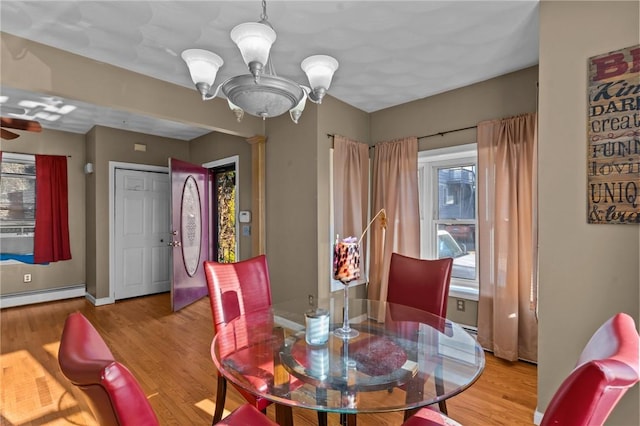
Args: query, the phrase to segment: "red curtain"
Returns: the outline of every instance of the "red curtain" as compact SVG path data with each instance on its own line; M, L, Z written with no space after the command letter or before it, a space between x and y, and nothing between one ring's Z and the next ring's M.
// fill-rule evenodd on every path
M34 263L44 263L71 259L69 236L68 213L67 159L65 156L35 155L36 173L36 210L34 240Z

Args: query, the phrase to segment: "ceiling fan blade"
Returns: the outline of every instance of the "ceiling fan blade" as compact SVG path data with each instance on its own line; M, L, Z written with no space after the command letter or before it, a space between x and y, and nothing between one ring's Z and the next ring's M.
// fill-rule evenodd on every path
M2 139L11 140L15 139L20 136L19 135L3 128L0 128L0 136Z
M3 114L11 114L22 115L26 113L26 111L24 108L7 106L8 105L0 105L0 113Z
M0 126L3 127L34 132L41 132L43 127L37 121L6 117L0 117Z

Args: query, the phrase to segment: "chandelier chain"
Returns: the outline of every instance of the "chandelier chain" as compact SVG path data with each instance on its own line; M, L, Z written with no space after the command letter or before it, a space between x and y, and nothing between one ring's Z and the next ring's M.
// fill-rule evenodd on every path
M262 0L262 9L261 20L264 21L268 21L268 18L266 10L266 0Z

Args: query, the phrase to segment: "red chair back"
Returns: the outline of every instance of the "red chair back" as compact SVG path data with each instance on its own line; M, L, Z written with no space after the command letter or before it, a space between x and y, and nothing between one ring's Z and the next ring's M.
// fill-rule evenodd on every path
M272 302L267 260L265 254L235 263L221 263L210 261L205 261L204 266L213 318L215 332L221 325L229 322L238 316L249 313L271 306Z
M420 259L404 256L397 253L392 253L389 272L387 302L395 303L413 307L446 318L447 308L447 302L452 271L453 259L449 258L432 260Z
M552 399L542 419L541 426L555 425L578 426L602 425L625 392L639 381L640 358L639 351L640 337L637 332L633 318L626 314L620 312L603 324L594 334L585 347L574 370L562 383Z
M58 355L58 359L61 371L69 381L83 392L98 423L105 426L118 425L126 425L155 426L159 424L157 418L142 389L136 379L126 367L115 360L107 345L94 327L81 313L77 312L68 316L62 333Z
M272 303L270 284L266 255L261 255L246 260L233 263L221 263L210 261L204 261L204 267L213 319L214 330L216 334L221 326L244 314L270 307ZM218 372L218 386L216 394L216 408L213 419L214 424L221 419L226 398L226 379ZM234 384L234 386L247 401L262 412L271 402L263 398L257 397L244 389Z

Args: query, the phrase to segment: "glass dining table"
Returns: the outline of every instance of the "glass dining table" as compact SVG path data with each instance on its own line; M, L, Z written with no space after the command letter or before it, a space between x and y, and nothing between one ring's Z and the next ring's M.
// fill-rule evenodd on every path
M276 402L276 421L282 425L291 425L290 411L282 410L283 405L339 413L344 424L353 425L357 414L413 410L445 400L463 391L476 381L484 369L485 359L483 350L474 337L454 322L407 306L363 299L349 299L349 325L358 332L356 337L348 339L334 335L331 331L343 326L343 300L338 297L318 300L311 307L308 300L295 300L274 304L271 308L238 316L219 330L211 344L211 354L216 367L225 378L254 394ZM305 338L305 312L320 310L329 313L329 338L325 344L310 345Z

